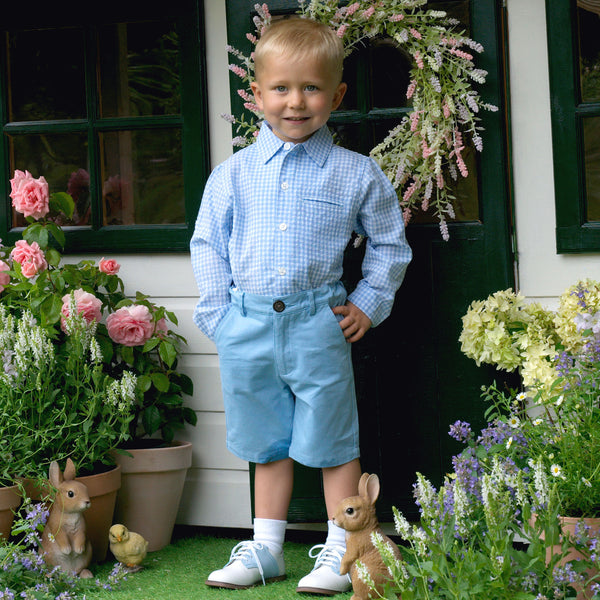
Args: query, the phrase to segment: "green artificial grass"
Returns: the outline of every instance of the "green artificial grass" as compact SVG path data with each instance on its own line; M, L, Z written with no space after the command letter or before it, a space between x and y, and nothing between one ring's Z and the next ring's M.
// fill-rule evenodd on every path
M260 585L244 590L231 590L207 587L204 582L210 572L223 566L227 561L233 547L244 538L235 539L202 535L194 535L176 540L162 550L148 554L144 562L144 570L131 574L112 591L102 590L86 591L86 600L288 600L298 600L324 597L296 593L295 589L300 578L307 574L314 567L314 559L309 558L308 552L312 544L289 542L284 543L287 577L285 581L269 583L265 586ZM114 564L110 560L100 565L92 565L92 571L95 578L106 579ZM353 593L334 596L340 600L349 599Z

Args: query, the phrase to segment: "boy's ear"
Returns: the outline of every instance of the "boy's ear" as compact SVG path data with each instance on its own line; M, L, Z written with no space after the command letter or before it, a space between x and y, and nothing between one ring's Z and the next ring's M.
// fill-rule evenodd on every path
M260 110L263 110L262 94L260 88L259 84L255 81L254 81L250 84L255 100L256 104Z
M337 109L341 102L347 90L347 83L341 82L338 86L335 92L333 97L331 110L333 111Z

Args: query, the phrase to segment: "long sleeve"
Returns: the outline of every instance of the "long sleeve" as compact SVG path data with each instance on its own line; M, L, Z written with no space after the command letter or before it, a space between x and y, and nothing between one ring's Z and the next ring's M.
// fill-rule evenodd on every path
M194 323L212 340L218 324L230 307L229 289L233 281L228 248L232 224L232 205L231 194L222 175L223 169L218 167L211 175L207 183L195 227L195 231L190 243L192 265L199 292L199 297L193 316Z
M373 160L369 162L362 179L364 187L364 200L357 217L356 232L367 237L365 254L362 266L363 278L347 299L357 306L371 319L373 326L380 324L391 312L396 292L402 282L407 267L412 257L412 252L406 240L402 215L398 204L397 197L392 185Z

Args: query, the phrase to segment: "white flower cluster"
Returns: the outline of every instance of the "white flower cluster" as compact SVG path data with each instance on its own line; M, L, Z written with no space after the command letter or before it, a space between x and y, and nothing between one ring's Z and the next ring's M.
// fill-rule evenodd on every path
M37 324L31 313L25 312L22 317L18 319L8 312L4 306L0 304L0 352L3 362L2 369L0 373L0 380L16 388L25 381L34 381L36 389L40 390L44 380L50 372L54 365L54 347L45 330Z
M121 413L128 413L135 402L135 390L137 382L137 378L131 371L124 371L120 380L113 380L108 387L107 392L107 402L118 409Z

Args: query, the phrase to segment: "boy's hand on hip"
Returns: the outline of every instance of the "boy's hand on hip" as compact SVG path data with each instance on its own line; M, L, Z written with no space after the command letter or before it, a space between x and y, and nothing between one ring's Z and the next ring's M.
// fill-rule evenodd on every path
M337 315L343 315L343 319L339 323L343 333L347 341L352 343L361 339L370 328L372 323L368 316L353 303L348 302L344 305L338 306L332 308L333 313Z

